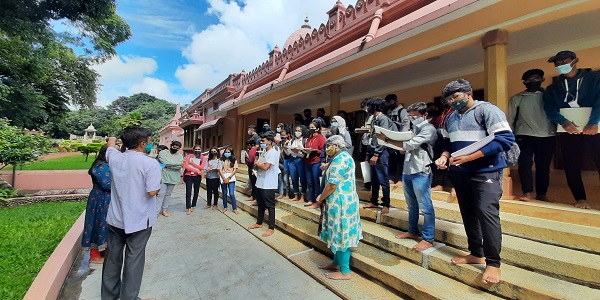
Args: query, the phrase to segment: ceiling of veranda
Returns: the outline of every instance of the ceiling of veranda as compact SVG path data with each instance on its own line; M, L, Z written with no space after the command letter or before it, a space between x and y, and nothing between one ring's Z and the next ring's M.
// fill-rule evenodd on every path
M474 43L466 47L444 54L432 59L424 60L396 69L375 74L370 74L340 82L342 86L342 103L373 96L383 96L387 93L448 79L453 79L458 77L483 71L483 50L480 43ZM509 65L550 56L558 51L567 49L578 50L571 46L576 45L600 46L600 10L593 10L588 12L561 19L515 32L509 32L508 61ZM300 112L306 108L316 109L329 106L329 93L328 88L320 91L299 95L279 105L279 112L284 113L293 113Z

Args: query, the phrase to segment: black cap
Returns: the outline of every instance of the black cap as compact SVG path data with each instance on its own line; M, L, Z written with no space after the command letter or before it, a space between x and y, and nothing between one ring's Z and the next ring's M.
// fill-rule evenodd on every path
M568 58L574 59L576 58L576 54L573 52L568 50L564 50L559 52L555 55L549 58L548 61L549 62L553 62L557 60L561 61Z
M527 71L522 75L522 80L526 80L533 75L538 75L543 78L544 76L544 71L540 69L531 69Z

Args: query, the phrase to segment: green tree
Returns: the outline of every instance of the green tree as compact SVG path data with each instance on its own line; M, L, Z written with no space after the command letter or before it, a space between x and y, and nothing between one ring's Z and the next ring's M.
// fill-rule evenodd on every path
M120 116L124 116L128 113L133 111L139 108L145 104L155 102L159 100L166 101L145 93L139 93L133 95L129 97L122 96L113 101L107 108L112 111L116 114Z
M88 160L89 154L94 153L98 153L103 145L104 144L98 143L89 143L86 145L81 145L77 147L77 150L84 154L86 157L86 163Z
M6 166L9 165L13 165L15 170L18 164L37 160L39 155L48 153L50 151L52 144L50 140L46 136L37 134L25 134L17 127L11 126L8 119L0 119L0 165ZM13 184L14 182L14 175L13 177Z

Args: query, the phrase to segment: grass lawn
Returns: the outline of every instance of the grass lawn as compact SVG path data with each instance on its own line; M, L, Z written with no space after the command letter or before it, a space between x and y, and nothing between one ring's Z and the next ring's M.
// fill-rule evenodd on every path
M81 155L70 156L59 158L43 160L27 163L23 166L23 170L81 170L85 169L86 170L90 168L95 158L94 154L90 155L87 162L85 160L85 155L81 154ZM3 170L12 170L12 166L8 166ZM16 169L20 171L20 166Z
M55 202L22 206L14 208L0 208L0 299L22 299L41 268L67 232L85 208L87 202Z

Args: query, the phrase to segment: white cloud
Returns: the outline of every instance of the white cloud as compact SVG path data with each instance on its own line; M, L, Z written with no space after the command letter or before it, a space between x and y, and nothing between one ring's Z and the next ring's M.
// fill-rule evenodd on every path
M232 73L239 73L243 69L250 71L268 59L268 53L276 44L281 47L291 33L300 28L305 17L309 16L311 25L316 28L327 20L326 12L335 5L336 0L245 0L242 7L236 1L224 0L208 0L209 6L206 14L218 16L219 24L209 26L204 30L193 35L192 41L182 53L189 63L179 67L175 74L183 86L190 92L198 93L215 86Z
M134 85L129 88L129 93L130 95L138 93L146 93L154 96L175 103L185 103L189 102L188 98L192 95L184 94L174 94L172 89L166 81L155 78L150 77L146 77L139 83Z

